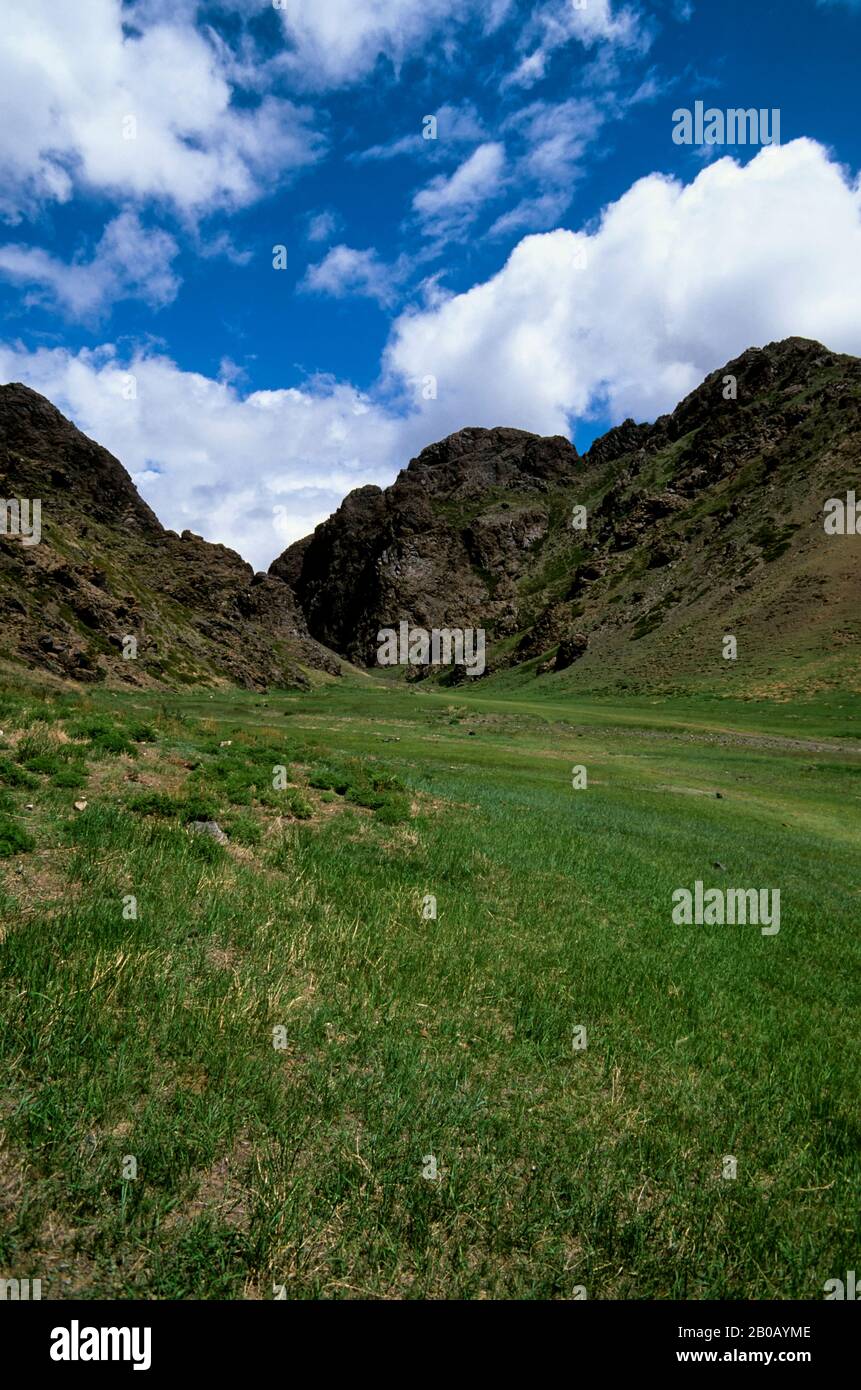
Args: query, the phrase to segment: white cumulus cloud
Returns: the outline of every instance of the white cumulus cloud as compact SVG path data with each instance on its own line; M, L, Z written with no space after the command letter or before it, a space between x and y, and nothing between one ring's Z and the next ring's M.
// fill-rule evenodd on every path
M448 176L439 174L413 197L413 207L427 233L439 236L455 235L466 230L484 204L500 192L505 162L505 147L499 142L488 142L481 145Z
M135 212L126 210L111 221L89 259L81 255L67 264L39 247L15 243L0 244L0 276L25 289L24 305L47 303L57 308L67 317L87 322L97 318L118 300L137 298L157 309L172 301L181 283L171 268L179 249L173 237L161 230L144 228Z
M385 263L374 249L356 249L340 243L331 249L321 262L310 266L301 284L303 290L325 294L338 299L354 296L370 298L384 306L392 303L408 269L408 261L404 258L391 265Z
M337 214L327 208L321 212L310 215L307 220L306 238L313 243L317 243L329 241L339 228L339 218Z
M452 37L463 22L477 17L487 31L492 31L512 8L513 0L285 0L280 12L289 46L284 62L294 79L310 88L336 87L365 78L382 55L398 67L409 55L419 50L430 36L442 33ZM249 8L260 8L250 0Z
M190 7L160 8L124 9L119 0L90 0L76 5L48 0L4 0L0 52L0 214L18 218L45 201L67 201L77 186L125 197L165 199L187 214L245 206L266 190L272 177L314 161L322 151L322 138L310 128L311 113L271 94L255 105L236 106L231 81L233 61L228 50L193 27Z
M76 354L60 349L28 351L22 346L0 346L0 381L19 380L48 397L84 431L116 455L132 475L142 495L167 527L180 531L186 528L236 549L257 567L264 568L292 541L307 534L337 507L347 491L367 483L390 481L400 463L403 425L351 386L326 379L313 380L300 389L258 391L243 397L227 378L219 381L183 370L165 356L141 355L125 363L110 345ZM129 373L134 376L135 398L129 399Z
M436 154L453 144L476 144L486 137L485 127L473 103L465 100L460 105L444 104L422 117L421 125L417 122L414 130L382 144L378 144L359 152L353 156L356 162L385 161L405 155ZM435 136L426 135L425 116L433 116L436 121Z
M644 24L636 7L615 5L611 0L584 0L579 5L573 0L546 0L536 7L520 38L520 47L529 50L516 69L505 79L505 86L531 87L544 76L550 59L555 52L575 40L588 49L600 44L644 52L652 41L648 27Z
M670 409L710 371L752 345L794 335L818 338L836 350L861 353L861 190L815 141L803 139L763 150L745 166L725 157L702 171L689 186L657 173L642 179L605 211L596 230L588 234L559 230L522 239L498 275L425 311L405 313L397 322L385 358L391 377L412 380L432 373L438 381L438 398L424 406L429 435L439 436L465 425L513 425L548 433L567 433L574 417L606 412L611 418L651 418Z

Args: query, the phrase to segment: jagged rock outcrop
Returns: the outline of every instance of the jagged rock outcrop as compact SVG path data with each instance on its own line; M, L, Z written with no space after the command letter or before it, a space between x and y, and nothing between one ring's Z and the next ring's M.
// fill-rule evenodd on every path
M271 573L292 583L314 636L354 661L373 663L379 629L405 620L421 628L480 625L503 637L517 631L517 585L530 568L552 525L557 494L576 478L578 451L564 437L544 438L514 429L466 429L422 451L386 490L365 486L350 494L335 514L308 538L289 548L271 567Z
M280 580L258 573L227 546L209 544L188 530L180 536L164 529L116 458L77 429L45 398L19 383L0 387L0 498L41 502L41 540L28 546L20 535L0 533L0 619L3 655L82 681L110 680L130 685L207 683L221 680L252 688L307 683L302 667L338 672L338 660L313 639L290 587ZM136 657L125 660L129 637L136 643Z

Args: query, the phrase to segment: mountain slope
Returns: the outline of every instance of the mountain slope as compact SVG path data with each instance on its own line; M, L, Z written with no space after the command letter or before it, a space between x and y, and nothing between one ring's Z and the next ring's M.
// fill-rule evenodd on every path
M294 584L311 630L333 648L361 663L374 664L378 627L407 616L420 626L442 626L447 616L463 627L480 620L502 633L514 632L517 620L517 583L529 553L546 537L551 519L563 524L562 497L579 455L565 438L544 439L515 429L466 429L424 450L386 491L370 485L351 492L334 515L317 528L313 536L290 547L270 568L270 573Z
M83 681L109 680L129 685L218 683L224 681L254 688L307 683L303 666L337 672L338 661L309 636L305 620L288 585L270 576L258 574L233 551L184 531L181 537L164 529L140 496L122 465L107 451L81 433L44 397L18 383L0 387L0 498L41 501L41 541L27 546L20 535L0 533L0 607L5 657ZM123 658L127 637L137 641L136 658Z
M375 663L378 629L405 621L424 628L484 626L491 644L488 672L504 682L549 672L562 688L673 688L701 682L773 693L825 683L859 683L859 537L826 535L822 505L858 485L861 460L861 362L808 340L791 339L747 352L709 377L674 410L651 425L627 421L597 441L583 458L564 438L545 439L516 430L464 430L422 452L388 489L364 488L352 493L332 517L273 563L271 573L290 580L314 636L358 663ZM737 637L738 660L723 659L724 635ZM573 507L586 507L586 530L572 528ZM427 677L427 668L414 668L410 676Z

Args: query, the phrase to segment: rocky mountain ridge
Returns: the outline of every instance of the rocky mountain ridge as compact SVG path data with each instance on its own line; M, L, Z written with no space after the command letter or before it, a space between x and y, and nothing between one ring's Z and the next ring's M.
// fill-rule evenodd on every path
M164 528L140 496L119 460L72 425L49 401L19 382L0 387L0 498L38 500L41 507L41 539L30 545L8 525L0 537L0 611L4 657L83 682L110 680L118 684L179 686L225 682L252 688L307 684L307 668L338 672L339 661L312 638L291 590L278 579L255 572L237 553L186 531L181 536Z
M462 431L426 449L384 490L367 486L349 495L331 518L273 562L270 572L291 583L314 636L359 664L374 664L378 630L404 621L422 629L483 626L490 642L489 675L516 668L526 676L567 671L565 679L596 688L681 684L702 672L719 681L732 669L722 656L722 637L738 629L746 672L760 681L788 666L826 680L850 666L857 676L859 575L854 538L826 536L821 512L826 499L857 484L861 462L861 361L797 337L746 352L708 377L671 412L649 425L628 420L596 441L582 458L568 441L507 429ZM411 679L439 675L425 668L408 672ZM586 509L583 530L574 525L577 507Z
M257 575L234 551L164 529L118 460L75 428L50 402L20 383L0 387L0 498L42 500L42 538L33 546L20 535L0 534L0 608L5 658L78 680L176 687L224 682L254 688L306 684L314 671L336 675L340 658L375 670L380 628L482 628L489 639L485 679L505 683L547 678L561 689L676 689L705 681L729 687L742 670L749 689L770 693L860 681L859 537L827 535L822 522L825 500L861 486L861 361L795 337L741 354L651 425L626 421L603 436L582 457L568 440L507 428L462 430L426 448L384 490L370 485L350 493L332 516ZM408 667L409 679L463 680L464 672ZM723 660L722 641L729 632L738 639L738 663ZM124 659L130 637L137 654Z

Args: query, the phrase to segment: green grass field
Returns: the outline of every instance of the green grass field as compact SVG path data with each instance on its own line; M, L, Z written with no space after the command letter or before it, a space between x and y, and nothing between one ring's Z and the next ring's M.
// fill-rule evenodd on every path
M304 694L66 695L11 684L0 700L0 1030L4 1062L0 1092L0 1276L43 1279L43 1297L273 1298L500 1298L821 1298L824 1281L857 1267L861 1155L858 1045L861 746L857 696L781 705L709 698L608 700L412 689L357 679ZM694 885L781 889L781 928L673 925L672 892ZM230 844L188 832L189 820L216 818ZM573 789L573 766L586 767L588 787Z

